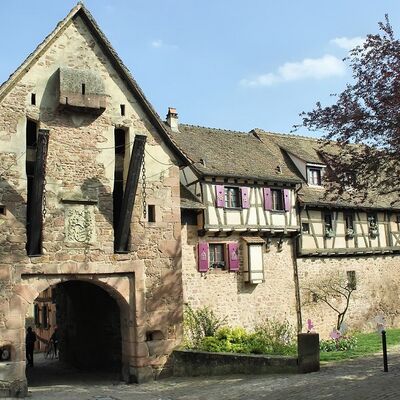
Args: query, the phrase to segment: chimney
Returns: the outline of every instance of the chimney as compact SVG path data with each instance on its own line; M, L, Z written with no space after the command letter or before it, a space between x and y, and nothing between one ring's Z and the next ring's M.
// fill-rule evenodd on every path
M175 108L169 107L168 110L167 117L166 115L167 121L167 123L170 127L173 132L179 132L179 123L178 116L177 112Z

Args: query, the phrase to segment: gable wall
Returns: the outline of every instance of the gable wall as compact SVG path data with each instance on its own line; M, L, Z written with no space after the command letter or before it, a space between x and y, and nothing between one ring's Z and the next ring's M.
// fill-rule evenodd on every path
M18 284L23 286L21 276L27 274L96 274L120 273L135 274L134 289L130 289L130 305L134 311L134 320L126 323L135 325L135 337L130 338L134 351L130 363L135 368L149 369L161 367L166 361L170 350L179 342L181 333L181 300L179 180L179 169L169 151L92 36L79 16L60 35L0 103L0 172L4 179L0 181L0 203L7 206L7 216L0 216L0 269L2 297L0 303L0 337L6 337L17 350L15 361L22 362L24 358L21 342L24 330L23 321L14 328L15 335L10 335L10 313L20 314L18 307L10 311L10 300ZM114 164L114 127L123 127L128 131L131 150L135 134L147 135L145 159L147 182L147 203L156 205L156 222L150 223L143 217L141 185L139 181L131 227L131 253L117 256L113 250L112 199ZM25 134L27 117L40 122L38 127L50 130L46 177L46 215L43 234L43 256L28 258L25 250L26 238L25 225L27 185L25 170L26 151ZM57 109L55 73L60 66L78 69L88 69L99 74L109 95L107 109L100 116ZM73 239L71 215L77 217L88 214L93 232L85 244ZM148 331L161 331L164 339L154 351L150 350L145 337ZM65 204L63 198L86 198L95 200L96 205ZM31 92L36 93L36 106L30 105ZM120 104L126 104L126 116L120 116Z

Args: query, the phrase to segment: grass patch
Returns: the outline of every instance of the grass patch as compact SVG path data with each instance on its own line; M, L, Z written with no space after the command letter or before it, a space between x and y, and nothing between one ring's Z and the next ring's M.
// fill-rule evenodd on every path
M382 344L381 335L375 332L371 333L359 333L354 335L357 339L357 347L352 350L343 351L325 352L320 352L320 361L336 361L361 357L374 354L378 352L382 352ZM400 329L390 329L386 331L388 352L392 346L400 345Z

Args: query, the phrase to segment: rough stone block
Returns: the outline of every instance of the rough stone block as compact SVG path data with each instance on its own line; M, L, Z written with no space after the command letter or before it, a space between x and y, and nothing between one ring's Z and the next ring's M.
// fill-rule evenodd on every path
M319 334L315 333L302 333L298 335L298 364L299 372L306 373L319 371L320 367L320 361L319 338Z

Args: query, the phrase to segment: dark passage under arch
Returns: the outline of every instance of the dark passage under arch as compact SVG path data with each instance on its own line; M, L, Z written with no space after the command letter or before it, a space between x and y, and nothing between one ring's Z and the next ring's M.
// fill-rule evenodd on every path
M67 281L57 285L55 298L57 307L56 317L60 335L60 360L80 369L84 370L113 371L121 371L121 356L122 350L121 339L120 310L116 301L104 290L94 284L82 281Z

